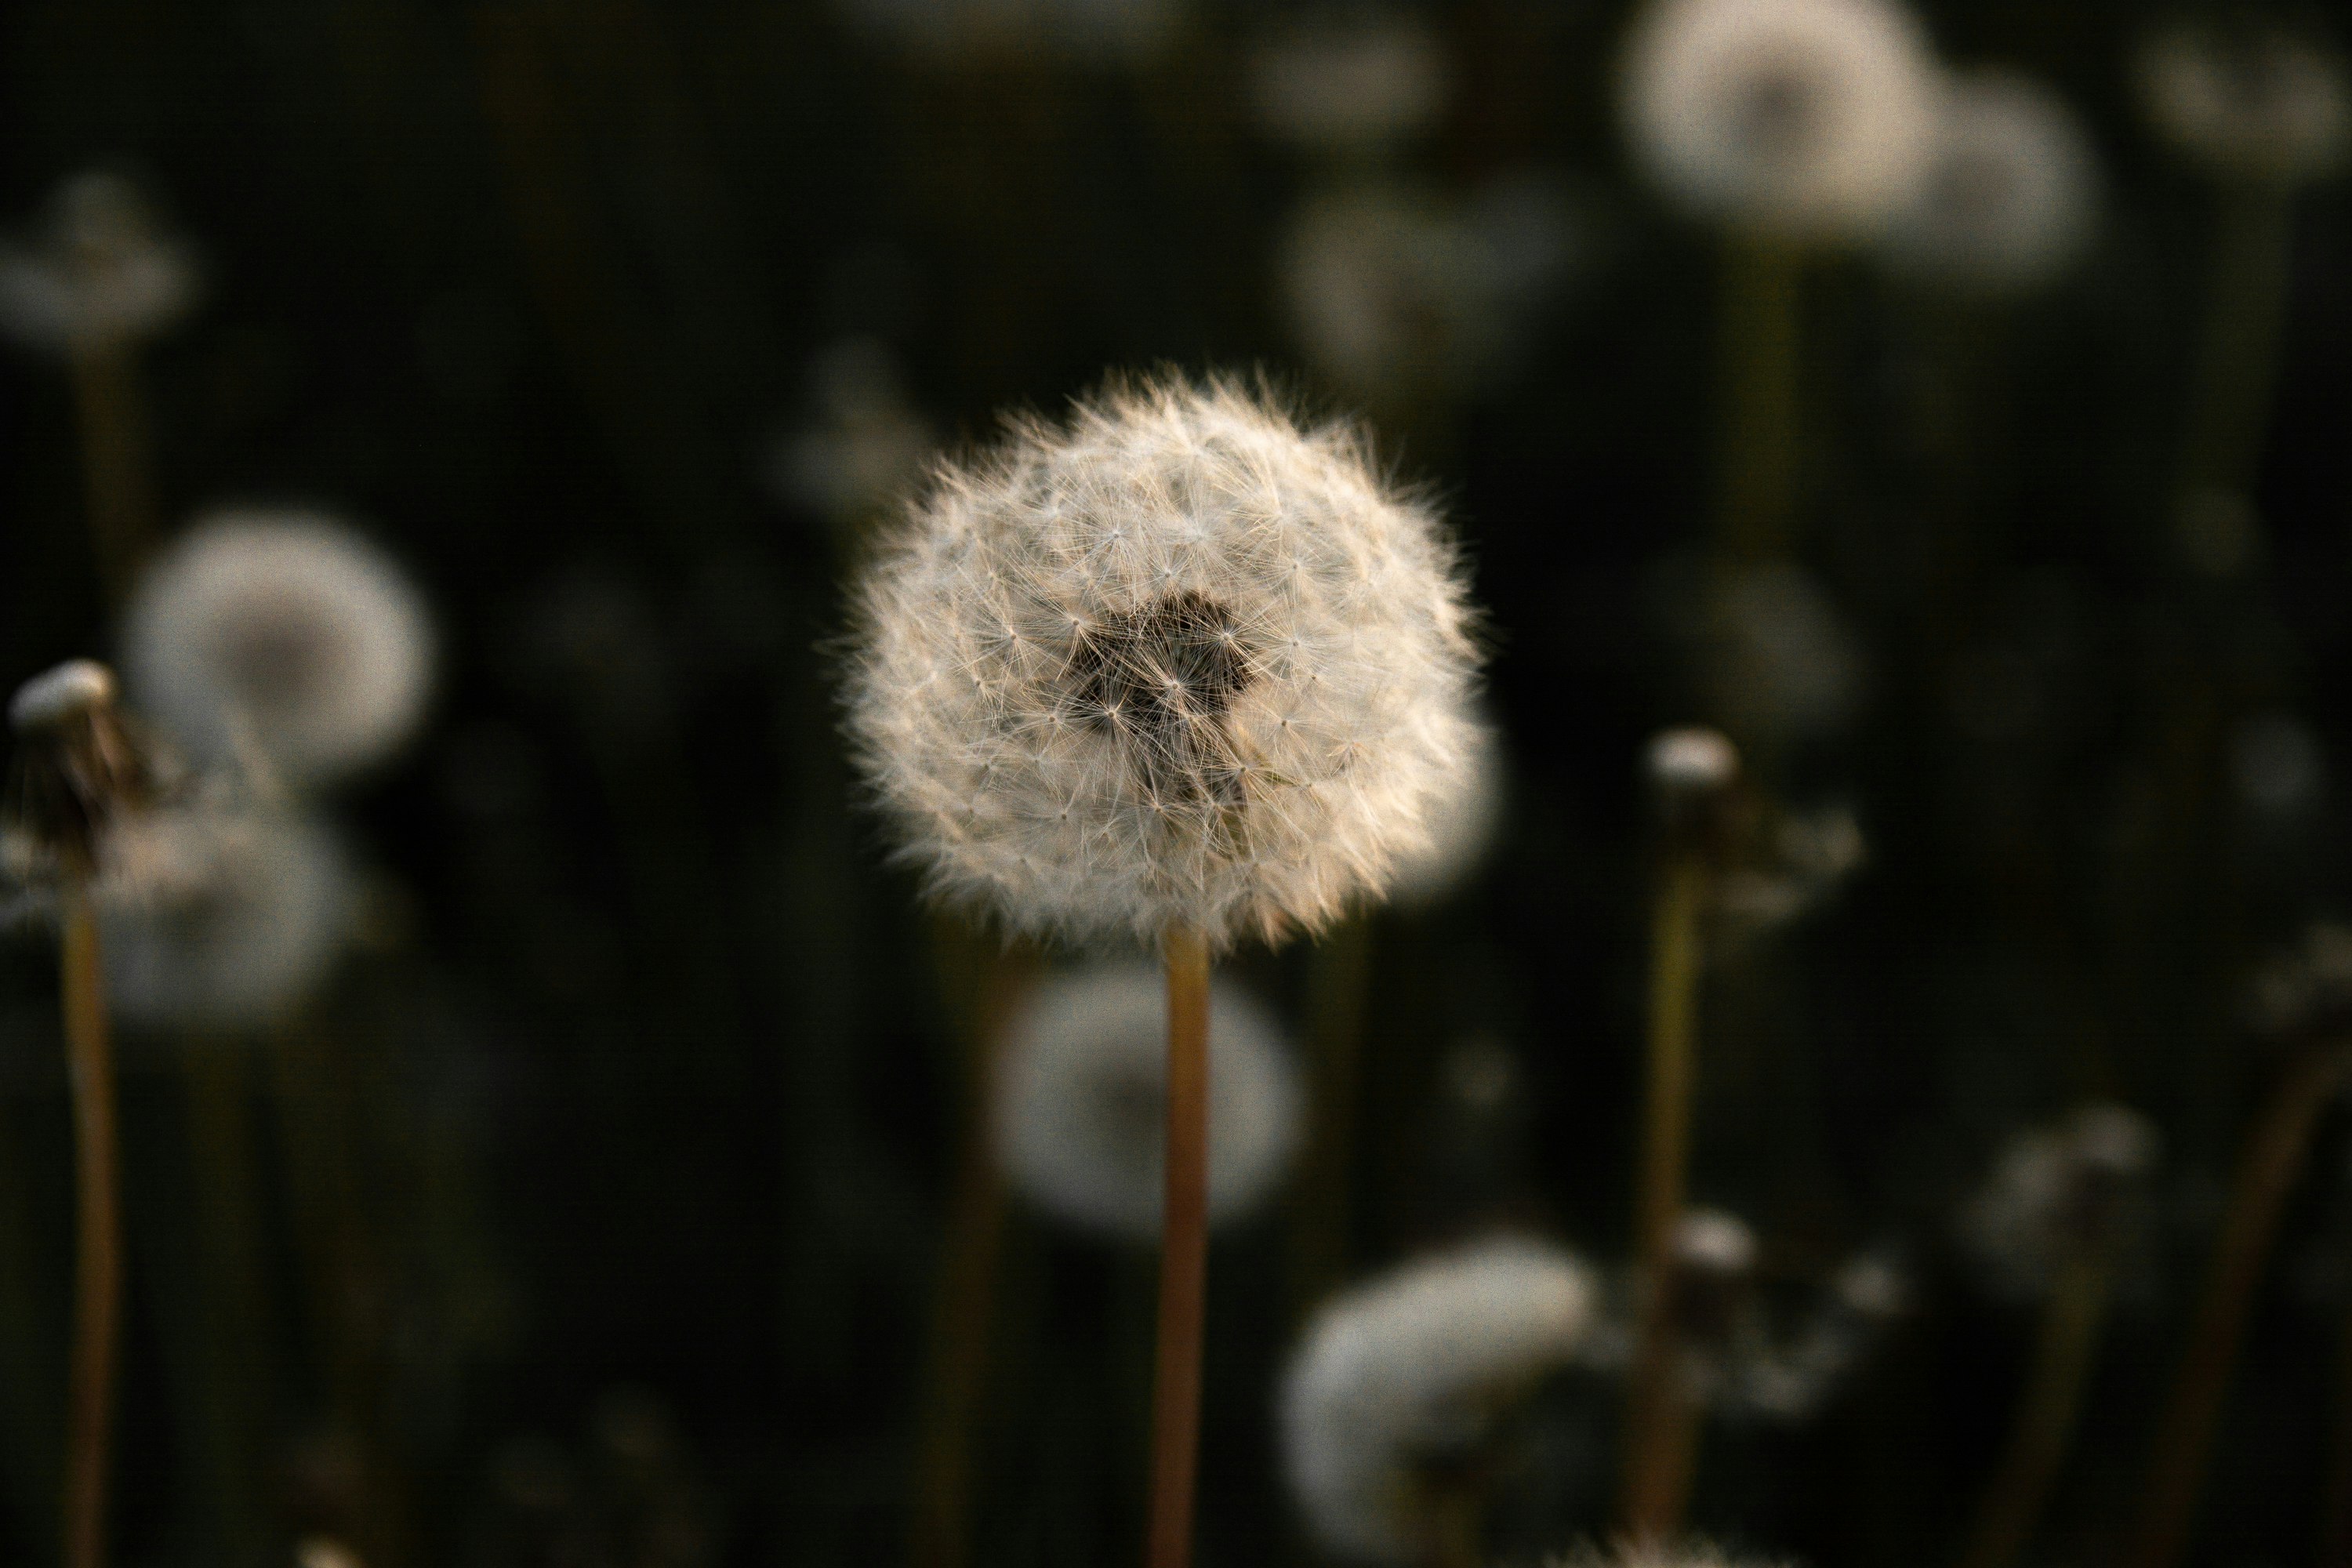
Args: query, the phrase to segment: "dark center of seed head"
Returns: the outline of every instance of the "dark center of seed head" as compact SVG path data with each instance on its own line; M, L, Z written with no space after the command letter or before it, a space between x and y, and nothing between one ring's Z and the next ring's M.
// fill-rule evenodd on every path
M1133 611L1106 616L1078 633L1069 663L1071 706L1080 721L1119 738L1148 788L1188 801L1226 793L1231 784L1231 765L1222 762L1221 721L1255 673L1228 609L1198 593L1186 590Z

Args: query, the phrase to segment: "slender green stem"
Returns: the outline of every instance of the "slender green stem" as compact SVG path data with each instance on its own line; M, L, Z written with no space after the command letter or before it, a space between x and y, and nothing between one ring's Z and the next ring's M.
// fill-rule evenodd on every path
M1629 1393L1626 1463L1621 1502L1622 1528L1636 1542L1662 1542L1675 1534L1685 1500L1697 1432L1693 1400L1682 1376L1675 1325L1673 1240L1684 1207L1701 952L1700 931L1706 879L1704 859L1688 848L1677 848L1664 868L1653 911L1648 1033L1648 1094L1635 1221L1638 1252L1637 1276L1644 1291Z
M2127 1568L2171 1568L2182 1551L2200 1497L2211 1443L2254 1299L2284 1205L2301 1173L2315 1126L2352 1062L2352 1051L2341 1046L2307 1051L2294 1062L2270 1098L2242 1157L2224 1226L2216 1246L2195 1326L2156 1440L2142 1493L2144 1511Z
M1178 927L1164 937L1169 1055L1163 1220L1153 1404L1148 1568L1190 1568L1197 1468L1207 1257L1208 1026L1210 957L1202 933Z
M1726 243L1720 324L1724 439L1717 554L1726 561L1754 562L1777 559L1789 552L1800 471L1801 435L1799 395L1801 252L1785 241L1751 234L1735 234Z
M1292 1220L1293 1275L1291 1284L1294 1309L1303 1313L1328 1294L1344 1275L1349 1257L1353 1209L1351 1193L1366 995L1370 973L1372 930L1368 915L1347 920L1310 951L1307 986L1307 1030L1313 1069L1311 1121L1303 1177Z
M63 1515L64 1568L101 1568L105 1561L106 1500L110 1425L121 1327L122 1287L119 1149L113 1068L96 921L85 895L69 894L65 913L61 963L62 999L78 1159L76 1314L70 1362Z
M1961 1568L2007 1568L2028 1542L2073 1436L2084 1386L2092 1369L2110 1294L2112 1268L2104 1256L2072 1258L2062 1267L2042 1314L2032 1370L2004 1454L1981 1503Z

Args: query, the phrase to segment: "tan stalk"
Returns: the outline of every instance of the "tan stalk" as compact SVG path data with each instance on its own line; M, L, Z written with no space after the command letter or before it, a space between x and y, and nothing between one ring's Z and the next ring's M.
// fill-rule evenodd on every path
M1206 941L1199 931L1173 927L1163 939L1168 1016L1166 1182L1160 1262L1151 1444L1148 1568L1190 1568L1197 1468L1207 1258L1208 1020L1210 961Z

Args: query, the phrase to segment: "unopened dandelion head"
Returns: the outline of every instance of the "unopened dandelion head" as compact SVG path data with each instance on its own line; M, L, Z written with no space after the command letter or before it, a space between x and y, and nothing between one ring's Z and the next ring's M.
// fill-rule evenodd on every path
M2263 183L2295 183L2329 175L2340 170L2352 145L2352 103L2341 60L2311 40L2280 29L2233 33L2180 25L2154 34L2143 44L2137 61L2138 83L2149 116L2160 133L2186 154L2220 176Z
M1341 426L1307 430L1229 384L1123 386L1080 405L1065 426L1025 420L993 451L945 467L863 578L847 679L848 733L870 785L935 894L994 912L1010 929L1081 938L1129 935L1150 942L1174 925L1200 929L1213 942L1317 929L1387 885L1401 859L1427 847L1430 821L1465 789L1475 728L1470 617L1455 557L1431 513L1376 479L1359 435Z
M1376 152L1429 129L1444 109L1450 70L1441 45L1424 20L1405 12L1389 12L1313 23L1268 36L1253 47L1249 60L1250 96L1258 121L1273 137L1312 153L1345 154Z
M331 830L310 816L251 805L199 800L147 814L127 835L121 850L142 868L99 905L109 996L121 1016L136 1023L200 1028L249 1027L285 1015L323 981L351 932L354 894L347 861Z
M998 1071L994 1116L998 1152L1019 1188L1045 1211L1089 1228L1143 1242L1158 1239L1163 1200L1168 1055L1165 1001L1160 971L1145 962L1103 964L1045 983L1008 1027ZM1246 994L1221 982L1211 991L1208 1202L1212 1224L1243 1218L1271 1195L1287 1169L1302 1130L1302 1095L1291 1055L1275 1018Z
M2097 202L2095 158L2086 133L2071 108L2049 89L2029 79L2002 71L1982 71L1950 79L1941 100L1928 176L1911 199L1894 209L1879 237L1879 254L1891 270L1921 281L1981 294L2015 293L2051 282L2082 257L2095 231Z
M45 231L29 245L0 245L0 329L31 347L59 354L117 346L156 333L189 309L197 292L197 268L187 247L160 231L149 205L136 185L118 174L90 171L71 179L57 193Z
M8 714L17 742L0 831L0 870L22 889L39 894L89 882L103 871L110 840L122 820L148 807L159 791L156 762L117 710L117 679L106 666L79 658L61 664L23 684L11 699Z
M1589 1268L1563 1249L1526 1238L1497 1238L1413 1262L1338 1297L1317 1311L1284 1376L1279 1414L1285 1464L1293 1494L1318 1541L1349 1557L1381 1563L1414 1562L1429 1551L1428 1491L1431 1476L1490 1438L1496 1419L1536 1382L1571 1363L1591 1321L1596 1291Z
M1665 195L1694 215L1801 239L1837 238L1855 234L1911 196L1928 174L1937 89L1934 62L1919 26L1907 12L1885 0L1653 0L1636 24L1624 63L1621 106L1636 158Z
M257 762L289 787L323 784L382 760L405 741L422 717L430 685L434 637L425 602L404 573L379 548L332 518L299 511L222 511L200 520L151 567L134 592L123 630L126 675L143 709L163 731L209 762Z
M2062 1262L2122 1246L2144 1219L2144 1187L2160 1152L2160 1135L2147 1117L2125 1106L2098 1102L2080 1108L2061 1122L2018 1136L2001 1150L1990 1176L1960 1213L1960 1237L1984 1265L1994 1286L2008 1295L2031 1296L2046 1289Z

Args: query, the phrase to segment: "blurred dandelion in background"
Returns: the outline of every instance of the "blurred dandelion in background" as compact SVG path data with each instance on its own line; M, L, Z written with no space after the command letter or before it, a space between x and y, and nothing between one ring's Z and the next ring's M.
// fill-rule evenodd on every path
M1160 1229L1167 1090L1166 1022L1160 971L1138 962L1091 968L1045 981L1008 1026L995 1085L996 1144L1018 1189L1043 1210L1062 1219L1124 1239L1153 1240ZM1270 1200L1300 1142L1301 1092L1289 1046L1265 1008L1229 984L1211 990L1208 1212L1213 1226L1244 1218Z

